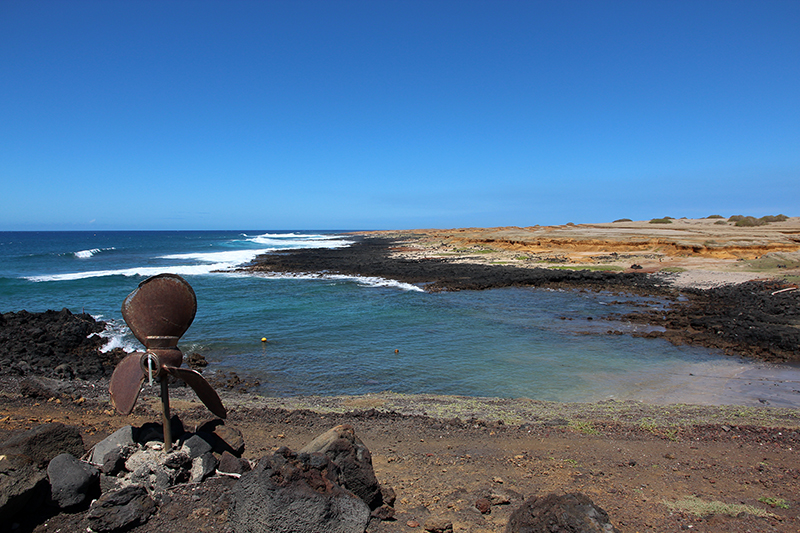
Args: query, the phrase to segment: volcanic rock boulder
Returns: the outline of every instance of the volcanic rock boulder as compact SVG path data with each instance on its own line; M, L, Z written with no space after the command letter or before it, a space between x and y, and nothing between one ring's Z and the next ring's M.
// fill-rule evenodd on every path
M52 459L62 453L69 453L81 457L84 452L84 445L78 428L57 423L52 423L35 427L0 444L0 522L8 519L21 511L31 511L36 509L46 495L47 485L47 474L44 469Z
M224 421L220 419L216 419L206 422L197 428L196 433L208 441L213 447L215 453L222 454L227 451L237 457L241 457L244 452L245 444L242 434L239 430L230 426L226 426Z
M603 509L595 505L589 497L581 493L577 493L562 495L552 493L543 497L533 497L527 500L511 514L505 530L506 533L617 533L618 531L611 523L607 514Z
M349 425L338 425L315 439L300 450L299 453L321 453L325 455L339 467L340 471L337 482L351 491L367 503L371 510L381 506L383 502L381 488L374 473L370 452L364 444L355 434L353 427Z
M295 453L284 447L270 457L263 457L253 470L243 475L233 490L233 504L230 516L230 525L234 533L315 533L323 531L327 533L363 533L370 518L370 509L362 499L337 484L339 469L329 458L322 454Z
M99 479L100 474L97 468L81 461L70 454L66 453L57 456L48 464L47 473L51 487L51 499L60 509L65 509L86 503L93 496L98 496L100 488Z
M123 531L131 527L145 523L156 510L156 503L148 494L144 487L133 485L121 489L105 493L92 504L87 514L86 519L92 531L97 532L106 532Z
M107 455L112 452L121 450L127 446L133 445L135 441L134 436L134 429L131 425L126 425L116 431L112 434L96 444L91 451L90 462L101 465L105 463Z

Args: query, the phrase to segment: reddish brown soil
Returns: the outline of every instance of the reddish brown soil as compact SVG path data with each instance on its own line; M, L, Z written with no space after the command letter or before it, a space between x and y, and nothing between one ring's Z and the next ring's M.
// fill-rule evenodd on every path
M650 407L633 404L620 405L620 415L613 419L592 413L591 404L581 416L572 404L566 420L554 419L513 425L487 420L442 420L372 410L338 414L257 407L259 399L243 396L237 407L232 396L225 396L231 412L228 424L242 430L247 444L245 456L254 460L284 445L297 449L335 424L350 423L371 451L378 480L397 492L396 520L370 523L368 532L421 532L428 520L452 521L455 531L500 532L522 496L582 491L607 511L619 531L794 532L800 530L800 467L797 461L797 448L800 444L800 422L790 410L774 411L782 427L753 426L752 409L742 408L740 425L728 423L733 411L712 407L662 407L652 424L644 424L640 415ZM152 402L143 401L130 418L113 414L101 389L87 399L37 402L6 392L0 408L0 439L40 423L56 421L81 427L87 448L126 423L138 424L159 419ZM168 500L148 523L133 530L138 533L226 532L231 478L216 478L201 485L183 485L171 489ZM696 515L670 509L669 504L693 495L705 502L747 504L774 514L764 519L742 511L737 517L721 513ZM46 533L86 531L82 513L38 516L21 523L15 530ZM189 429L211 416L195 403L175 399L174 408ZM493 505L489 514L482 515L474 506L477 499L493 494L511 502ZM769 499L788 505L788 509L763 503ZM759 417L774 412L764 407ZM718 417L726 423L708 423Z

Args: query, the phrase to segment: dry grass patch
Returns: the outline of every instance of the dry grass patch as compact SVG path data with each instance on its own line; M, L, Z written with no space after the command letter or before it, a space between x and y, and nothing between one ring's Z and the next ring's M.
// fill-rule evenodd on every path
M681 500L670 502L665 500L663 503L671 510L685 512L700 517L717 514L721 514L736 517L743 513L759 517L770 518L778 518L774 514L765 510L750 505L742 504L730 504L718 501L705 501L695 496L691 496Z

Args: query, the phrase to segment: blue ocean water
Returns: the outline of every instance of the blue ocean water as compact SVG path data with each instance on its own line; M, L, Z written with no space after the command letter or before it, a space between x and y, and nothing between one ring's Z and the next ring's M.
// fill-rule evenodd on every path
M120 317L122 300L146 277L166 271L184 276L197 293L198 315L179 345L184 353L197 351L212 363L207 372L232 371L257 377L262 383L260 393L271 396L360 394L385 391L570 401L593 401L611 398L668 401L675 387L685 387L692 375L729 376L747 363L700 348L673 346L663 340L604 334L608 329L634 331L636 326L600 320L611 312L622 313L635 310L634 304L663 305L648 299L610 294L519 288L429 294L412 285L372 278L246 275L229 271L261 253L303 247L338 247L350 245L347 235L323 232L207 231L109 232L0 232L0 312L67 308L76 313L85 311L112 324L109 347L140 348ZM629 304L611 303L625 299Z

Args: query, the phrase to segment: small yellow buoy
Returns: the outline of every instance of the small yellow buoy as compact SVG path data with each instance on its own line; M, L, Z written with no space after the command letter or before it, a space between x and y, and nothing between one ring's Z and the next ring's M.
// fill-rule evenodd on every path
M263 342L267 342L267 338L266 337L262 337L261 340Z

